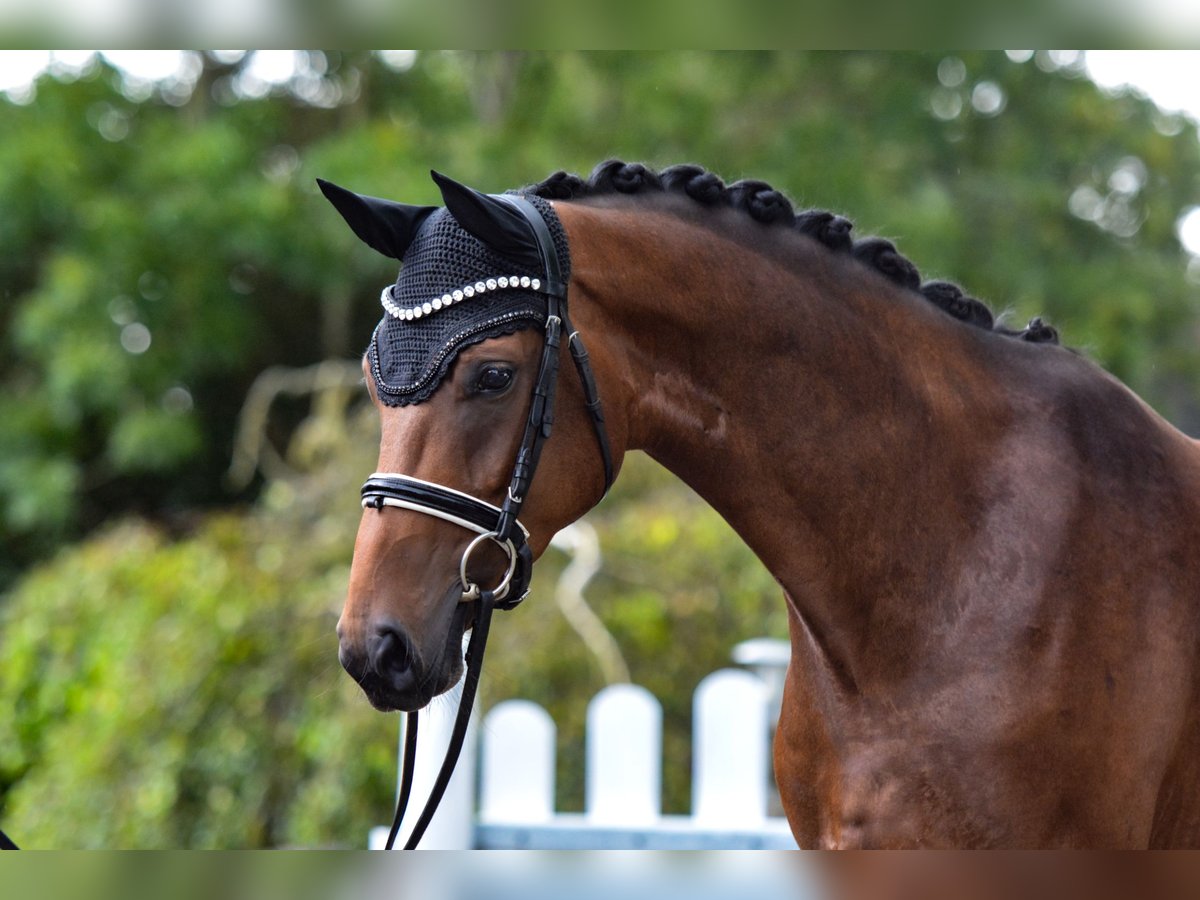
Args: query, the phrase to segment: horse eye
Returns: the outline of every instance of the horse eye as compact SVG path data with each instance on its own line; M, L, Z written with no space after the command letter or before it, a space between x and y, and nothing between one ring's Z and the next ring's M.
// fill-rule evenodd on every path
M508 388L512 382L513 376L513 371L510 367L495 365L488 365L477 376L474 387L477 392L484 393L496 393L501 392Z

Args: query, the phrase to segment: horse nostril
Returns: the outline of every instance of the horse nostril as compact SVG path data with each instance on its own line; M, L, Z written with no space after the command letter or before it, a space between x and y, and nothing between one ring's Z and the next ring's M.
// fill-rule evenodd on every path
M388 629L382 633L374 644L372 651L372 663L376 671L381 674L392 671L403 671L409 669L409 654L406 644L395 631Z
M376 636L369 641L369 655L371 667L377 675L395 689L400 690L410 686L415 680L413 671L414 657L411 645L406 635L394 627L382 626L377 631Z

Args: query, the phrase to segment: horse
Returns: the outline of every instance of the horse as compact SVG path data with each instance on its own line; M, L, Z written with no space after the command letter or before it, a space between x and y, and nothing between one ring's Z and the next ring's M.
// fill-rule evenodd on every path
M1013 330L952 282L923 282L916 267L886 239L853 239L849 220L822 210L796 210L783 194L761 181L726 182L696 165L654 169L611 159L586 178L562 173L506 195L486 195L438 176L445 208L413 207L321 185L357 234L380 252L405 260L364 363L366 384L383 420L379 467L501 506L523 441L542 356L569 358L567 345L546 350L544 296L507 301L530 314L449 348L418 393L401 396L388 373L411 363L410 332L449 314L403 292L406 272L449 284L477 279L455 266L473 252L494 267L533 266L529 228L512 214L512 197L537 203L566 264L574 338L588 341L591 377L559 379L553 425L521 512L532 559L544 552L553 534L600 502L609 481L596 438L598 401L614 474L628 451L641 449L687 483L722 515L780 583L793 647L774 749L776 781L795 840L804 848L1003 847L1179 847L1200 845L1200 664L1200 447L1039 320ZM502 584L516 566L512 552L491 539L466 560L462 523L376 500L363 510L339 632L340 660L378 708L414 710L453 685L463 670L460 645L480 602L479 584ZM435 222L456 240L415 261L410 253ZM454 310L504 299L501 288L470 299L440 296Z

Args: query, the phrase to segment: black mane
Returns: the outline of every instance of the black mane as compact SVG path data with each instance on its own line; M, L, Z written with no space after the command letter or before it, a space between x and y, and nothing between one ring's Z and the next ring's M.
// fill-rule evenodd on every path
M667 192L683 194L707 207L727 206L744 212L760 223L793 228L837 253L847 253L900 286L918 293L947 314L975 327L1035 343L1059 343L1058 331L1036 317L1022 330L1004 328L983 302L966 294L960 286L944 280L922 282L918 269L886 239L872 237L854 241L850 233L854 225L846 218L824 210L795 211L791 202L781 193L763 181L741 180L727 186L721 178L697 165L674 165L657 173L643 164L609 160L598 165L586 180L561 170L524 190L550 200L570 200L604 195Z

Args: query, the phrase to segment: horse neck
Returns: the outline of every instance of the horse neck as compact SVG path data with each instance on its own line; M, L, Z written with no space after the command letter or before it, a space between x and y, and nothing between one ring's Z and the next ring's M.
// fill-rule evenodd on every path
M643 449L692 487L724 516L784 587L796 613L834 655L847 656L866 639L878 601L902 589L904 571L933 571L964 515L964 493L1004 417L1002 394L979 362L989 351L988 337L950 319L918 296L894 288L875 273L785 229L732 220L740 213L722 213L730 234L669 212L565 205L559 210L573 247L572 293L576 324L614 360L604 390L617 392L627 414L629 449Z

